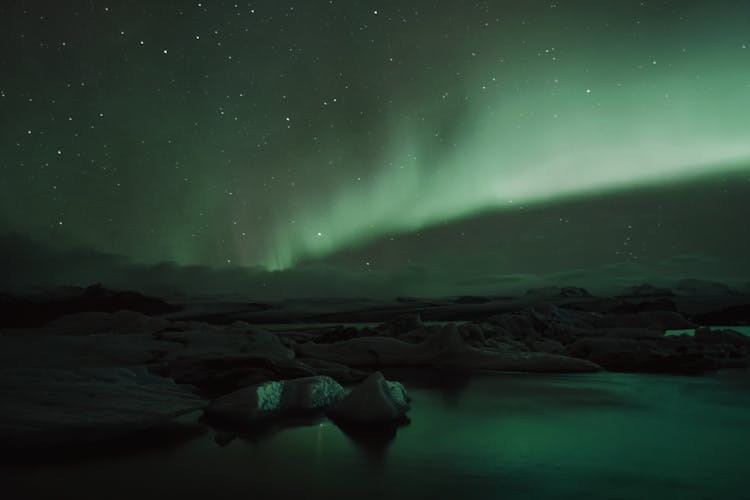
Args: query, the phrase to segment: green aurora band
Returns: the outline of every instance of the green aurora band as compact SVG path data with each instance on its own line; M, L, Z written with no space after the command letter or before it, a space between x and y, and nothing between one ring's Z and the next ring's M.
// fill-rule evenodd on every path
M0 232L19 232L52 246L115 253L136 262L219 267L245 266L281 270L336 257L392 237L399 255L398 236L491 211L507 211L712 176L720 177L750 169L750 4L746 1L537 0L369 1L352 2L263 0L252 3L131 2L104 7L95 2L77 2L51 10L44 2L10 2L0 10L0 117Z
M378 165L367 182L343 184L289 216L296 224L277 227L264 264L271 269L286 269L305 257L321 258L345 247L360 244L389 234L405 232L495 209L509 209L535 203L552 203L577 196L686 180L701 176L750 169L750 63L741 66L725 63L717 52L682 53L665 68L657 56L641 67L636 60L611 66L603 63L587 68L556 66L554 73L536 65L507 72L503 92L489 90L485 77L473 77L470 86L482 89L478 96L467 101L468 112L457 118L451 134L420 119L404 119L390 125L389 146L378 159L349 158ZM422 107L440 107L442 102L422 103ZM439 97L440 101L452 99L450 93Z

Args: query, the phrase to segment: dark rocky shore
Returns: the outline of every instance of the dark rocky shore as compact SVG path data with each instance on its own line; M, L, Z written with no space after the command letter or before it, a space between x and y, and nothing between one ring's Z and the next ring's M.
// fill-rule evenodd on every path
M750 359L750 338L728 328L710 329L711 324L725 327L750 325L750 297L712 284L686 282L683 289L671 290L644 285L613 297L594 297L583 289L571 287L534 290L519 298L461 297L433 300L402 298L392 301L291 301L264 304L222 300L175 303L130 292L114 292L98 286L23 298L3 296L0 302L0 444L6 461L45 460L74 451L89 450L95 453L126 443L158 444L215 428L218 442L229 442L234 435L324 413L343 428L397 426L408 421L408 388L386 379L377 371L391 367L438 368L468 372L480 370L531 372L590 372L602 370L696 375L721 369L746 367ZM694 330L692 335L665 335L665 330Z

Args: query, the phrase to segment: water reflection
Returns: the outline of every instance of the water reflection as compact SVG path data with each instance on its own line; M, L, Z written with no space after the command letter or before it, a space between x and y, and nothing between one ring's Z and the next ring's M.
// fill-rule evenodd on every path
M362 453L374 463L381 464L385 462L386 453L388 448L396 438L398 430L402 425L396 424L392 424L376 426L367 426L338 423L337 425L346 437L359 448Z
M80 498L151 498L156 491L164 497L191 498L222 497L404 499L426 498L503 499L544 498L577 499L583 496L607 500L641 498L746 498L746 443L750 442L750 372L728 372L706 377L655 376L626 374L534 375L498 374L473 377L401 372L400 376L413 398L410 425L377 433L364 433L338 426L326 419L272 427L259 434L243 433L223 447L216 444L212 432L172 450L156 450L134 455L80 463L30 468L0 469L0 482L20 493L6 498L59 498L61 492Z

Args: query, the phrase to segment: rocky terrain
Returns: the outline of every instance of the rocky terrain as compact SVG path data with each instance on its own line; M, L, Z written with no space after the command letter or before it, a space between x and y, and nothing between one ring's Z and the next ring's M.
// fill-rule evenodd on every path
M401 298L391 302L359 301L291 301L267 304L218 301L175 304L155 298L97 287L41 297L3 298L4 328L0 332L0 447L11 451L3 460L48 459L53 451L105 450L122 443L160 444L214 428L218 441L227 442L232 436L301 418L326 416L340 426L379 427L400 425L408 421L408 388L384 378L379 371L390 367L441 368L469 373L481 370L528 372L590 372L603 370L697 375L721 369L746 367L750 358L750 338L730 328L750 324L750 298L733 290L691 282L676 291L643 285L616 297L594 297L583 289L572 287L535 290L520 298L464 297L430 300ZM687 330L692 334L664 335L669 330Z

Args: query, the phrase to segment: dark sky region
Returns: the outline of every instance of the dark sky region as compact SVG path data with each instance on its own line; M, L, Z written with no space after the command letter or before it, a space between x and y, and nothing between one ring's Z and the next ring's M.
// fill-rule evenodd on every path
M41 1L8 0L0 3L0 235L0 283L4 288L102 282L121 287L211 293L238 291L263 296L497 293L547 284L576 284L604 290L643 281L668 282L687 276L750 283L750 58L750 1L699 1L567 0L443 1Z

